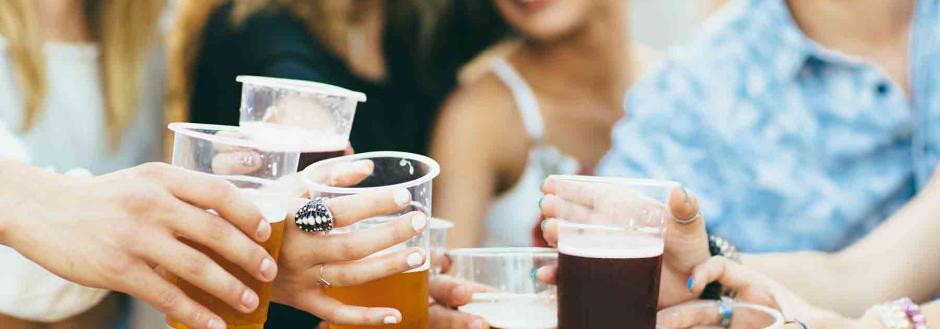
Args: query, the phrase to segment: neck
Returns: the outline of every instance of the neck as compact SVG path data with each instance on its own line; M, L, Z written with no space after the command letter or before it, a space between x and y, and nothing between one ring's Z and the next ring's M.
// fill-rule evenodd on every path
M544 84L543 88L550 93L554 90L563 90L567 93L572 92L572 86L582 86L593 93L601 93L609 95L612 101L619 103L624 91L632 80L633 73L635 69L633 48L629 35L627 15L627 1L607 1L610 5L604 6L591 15L587 23L569 36L549 42L527 40L521 54L530 64L525 64L537 75L545 74L553 79L534 79L533 84Z
M914 0L787 0L795 21L810 38L825 46L835 48L855 48L874 45L894 44L908 33L913 14Z
M90 40L90 35L88 29L84 5L84 1L78 0L34 0L37 18L44 40L48 41L69 42L81 42Z

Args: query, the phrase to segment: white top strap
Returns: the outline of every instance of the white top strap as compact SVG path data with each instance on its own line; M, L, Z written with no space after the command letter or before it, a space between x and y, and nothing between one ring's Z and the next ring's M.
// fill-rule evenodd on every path
M536 97L534 93L519 73L503 58L497 58L491 66L493 71L503 82L510 89L516 103L516 107L520 112L525 127L529 136L533 140L542 140L544 132L544 125Z

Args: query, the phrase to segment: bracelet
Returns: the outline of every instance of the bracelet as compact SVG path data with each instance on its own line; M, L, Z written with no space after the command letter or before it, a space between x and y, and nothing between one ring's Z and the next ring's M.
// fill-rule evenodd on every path
M926 319L920 310L919 306L914 303L907 297L891 302L873 306L865 313L876 315L880 320L886 329L927 329Z
M708 241L710 254L713 256L722 256L738 263L740 263L740 255L737 251L737 248L727 240L714 235L708 235ZM726 289L717 282L707 284L700 297L701 299L716 300L720 299L722 297L734 297L735 293L729 289Z

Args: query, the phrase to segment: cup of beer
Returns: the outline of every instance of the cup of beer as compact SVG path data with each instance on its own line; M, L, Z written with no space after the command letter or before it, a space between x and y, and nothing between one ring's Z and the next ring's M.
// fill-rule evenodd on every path
M558 226L558 329L600 328L624 328L651 329L655 328L664 243L663 238L668 212L666 206L669 194L678 184L673 182L585 176L552 176L555 184L555 195L565 202Z
M454 225L450 221L438 218L431 218L429 222L430 234L430 249L432 254L439 255L443 255L447 248L446 240L448 231L453 228ZM431 269L431 274L441 274L441 264L436 263L432 258Z
M307 186L311 197L322 197L329 198L376 191L408 189L412 198L411 205L400 211L363 220L352 225L333 229L329 234L346 234L378 225L383 225L403 214L415 211L421 211L431 219L432 199L432 181L440 172L439 165L433 159L419 155L401 152L370 152L319 161L306 168L302 174L302 179ZM428 329L428 303L429 293L428 280L431 257L427 257L425 263L416 269L356 286L342 287L325 287L326 294L346 304L373 307L389 307L397 309L402 313L402 320L399 324L382 326L382 328L411 329ZM372 162L374 168L371 174L363 180L352 186L336 186L313 179L319 173L334 172L338 166L347 166L354 162L358 163L365 160ZM407 248L422 248L426 255L430 255L430 233L427 225L423 232L409 240L367 257L372 257ZM373 327L344 326L330 325L334 329L353 329Z
M453 263L448 274L471 285L474 291L471 302L459 308L460 311L484 317L492 328L509 329L553 329L557 326L556 304L556 290L554 286L539 282L534 274L541 267L556 264L558 256L557 250L546 248L471 248L450 250L447 254Z
M232 183L254 203L271 225L272 231L270 238L260 245L277 261L284 233L284 222L289 210L292 191L288 184L282 183L279 179L296 171L299 154L289 146L267 144L244 132L239 127L184 123L171 123L168 128L175 132L172 165L214 175ZM217 254L200 245L183 240L187 244L205 254L259 295L259 305L255 311L246 314L229 306L224 302L181 279L173 277L172 281L186 294L221 317L230 329L262 329L266 320L272 286L271 282L262 282ZM243 172L233 171L244 163L246 159L253 159L254 170ZM186 326L168 317L167 324L176 329L188 329Z
M728 300L708 301L694 302L672 307L659 311L657 318L657 329L721 329L725 328L748 329L778 329L783 328L783 316L779 311L760 305L736 302Z
M308 81L254 76L237 76L236 81L243 83L242 90L240 112L240 126L250 130L262 131L261 135L276 139L287 138L299 138L304 141L298 168L302 169L317 161L343 155L347 147L357 103L366 101L366 94L331 85Z

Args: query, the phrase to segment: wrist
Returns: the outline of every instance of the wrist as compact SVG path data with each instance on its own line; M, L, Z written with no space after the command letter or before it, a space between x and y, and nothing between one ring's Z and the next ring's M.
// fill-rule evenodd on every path
M16 248L17 237L28 231L28 224L35 221L42 221L47 211L45 207L49 206L50 201L47 197L55 197L65 182L64 177L42 169L27 166L7 177L0 176L6 187L0 187L0 208L5 210L0 216L0 245Z

